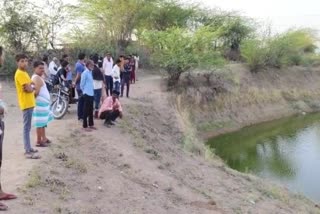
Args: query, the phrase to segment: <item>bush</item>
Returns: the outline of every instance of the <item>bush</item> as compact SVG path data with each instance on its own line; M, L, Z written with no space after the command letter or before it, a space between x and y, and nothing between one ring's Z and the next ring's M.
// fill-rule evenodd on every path
M267 38L258 40L248 40L243 43L242 48L242 56L248 64L252 71L256 71L261 68L268 66L269 67L273 67L280 68L284 66L301 65L308 65L312 64L312 56L315 55L315 44L316 40L312 32L308 30L291 30L287 32L282 34Z
M4 62L2 66L0 68L0 73L3 74L7 74L9 76L13 76L16 70L16 68L17 68L15 59L14 54L7 52L5 54Z

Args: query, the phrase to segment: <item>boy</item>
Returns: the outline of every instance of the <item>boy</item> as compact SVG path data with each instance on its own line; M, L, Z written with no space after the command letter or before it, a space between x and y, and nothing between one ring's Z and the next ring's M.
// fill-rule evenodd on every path
M119 58L116 62L116 63L113 68L112 73L114 88L115 91L120 92L120 82L121 84L120 75L120 69L121 63L122 63L120 59Z
M15 74L15 83L17 94L19 106L23 113L23 139L24 143L25 155L27 159L38 159L41 157L34 154L39 152L31 147L30 138L31 125L33 110L35 106L35 96L34 94L35 88L26 70L28 65L28 57L24 54L19 54L16 56L16 60L18 68Z

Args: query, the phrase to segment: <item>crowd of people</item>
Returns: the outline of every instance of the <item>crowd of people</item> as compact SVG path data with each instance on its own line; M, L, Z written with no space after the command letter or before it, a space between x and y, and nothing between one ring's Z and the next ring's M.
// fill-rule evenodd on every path
M60 60L54 56L50 62L47 55L40 60L33 61L33 74L31 78L27 72L29 60L26 54L20 54L16 55L17 69L14 77L18 101L23 117L23 141L26 159L40 159L39 151L32 146L30 137L32 125L36 128L36 147L46 147L51 144L51 140L46 137L46 129L48 125L53 119L51 108L51 97L50 93L52 85L47 84L46 80L50 80L56 84L61 84L71 89L69 102L77 102L77 116L79 121L82 121L82 127L85 132L90 132L97 129L94 125L94 118L104 120L104 125L109 128L114 125L116 119L123 116L121 104L119 98L124 96L124 88L126 88L126 97L129 98L130 84L134 84L137 80L136 73L138 69L139 57L133 55L125 56L121 55L115 61L109 52L102 58L97 53L87 58L85 54L80 53L73 70L70 64L68 55L64 54ZM2 119L4 111L2 103L0 101L0 169L2 161L2 146L4 134L4 123ZM18 198L15 195L3 192L0 183L0 200L9 200ZM9 209L6 205L0 202L0 211ZM0 47L0 67L2 63L2 47ZM77 93L77 100L75 98Z
M46 127L53 119L50 107L51 102L49 90L52 85L48 85L44 80L47 79L70 88L70 102L77 101L77 116L79 121L82 121L82 127L85 132L90 132L97 129L94 125L94 118L104 120L104 125L110 128L118 117L122 118L122 109L119 97L124 97L124 89L126 86L126 97L129 97L130 84L135 83L136 79L136 72L138 68L138 57L132 55L126 56L121 55L118 59L114 61L110 53L107 53L103 59L96 54L86 58L86 54L80 53L73 72L69 62L69 56L64 54L61 60L55 57L48 64L48 57L44 56L42 61L33 61L33 69L34 73L31 79L27 72L28 64L28 57L24 54L17 55L16 58L18 68L15 74L15 83L19 105L23 115L23 139L26 159L39 159L38 150L31 146L30 137L32 122L36 128L36 147L46 147L50 145L51 141L46 136ZM74 98L77 92L77 99Z

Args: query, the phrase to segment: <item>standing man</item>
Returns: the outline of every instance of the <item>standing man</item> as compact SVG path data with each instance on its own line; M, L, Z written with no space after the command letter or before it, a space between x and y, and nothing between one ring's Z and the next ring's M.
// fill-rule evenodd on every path
M129 57L129 63L131 67L131 84L135 84L136 79L135 72L136 67L135 64L135 60L133 56L131 54Z
M48 67L49 73L51 78L54 78L58 71L58 62L59 62L57 58L55 56L49 64L49 69Z
M52 142L46 137L45 128L47 127L48 123L52 121L53 119L52 114L50 110L50 95L46 85L42 77L42 76L44 72L44 63L40 61L35 61L33 65L34 71L34 73L32 77L32 80L35 86L36 105L33 112L33 121L36 128L36 133L37 137L36 146L39 147L46 147Z
M114 88L114 90L120 92L120 86L121 82L120 75L121 60L119 58L116 62L116 63L113 68L112 73Z
M35 94L34 96L35 87L30 78L26 70L28 65L28 57L24 54L19 54L16 56L16 60L18 68L15 74L15 84L20 108L23 112L23 126L24 124L23 133L23 137L25 153L26 158L31 159L38 159L41 157L34 153L39 152L31 147L30 138L31 125L33 110L35 106Z
M138 81L137 75L138 75L139 64L140 58L137 54L134 54L135 65L135 69L136 81Z
M129 58L126 58L125 61L124 70L122 74L121 85L121 97L123 97L124 89L125 85L126 87L126 95L128 99L129 97L130 81L132 69L132 67L129 62Z
M93 80L94 90L95 114L94 113L96 120L98 117L98 112L99 110L102 93L103 83L104 77L102 72L98 65L99 61L99 57L98 54L95 54L92 59L94 63L94 68L92 72Z
M4 123L3 118L4 112L4 108L1 102L0 111L0 132L1 130L0 139L0 168L1 170L2 162L2 152L4 136ZM3 192L2 187L0 182L0 200L10 200L18 198L14 195ZM1 67L3 60L3 49L0 45L0 67ZM6 205L0 202L0 211L5 211L9 208Z
M83 120L83 109L84 105L83 94L81 88L80 89L81 76L85 69L85 65L84 58L85 60L85 55L84 53L80 53L78 56L78 61L75 66L76 76L75 80L77 93L78 95L78 104L77 108L78 120Z
M94 127L93 112L94 93L94 89L92 71L94 69L94 65L93 61L89 60L88 60L86 64L86 68L84 72L81 74L81 78L80 87L82 91L83 95L83 129L88 132L89 132L97 129Z
M112 68L113 70L113 60L110 53L107 53L103 61L103 69L105 77L105 84L106 88L107 96L109 96L109 91L111 96L112 93L113 87Z

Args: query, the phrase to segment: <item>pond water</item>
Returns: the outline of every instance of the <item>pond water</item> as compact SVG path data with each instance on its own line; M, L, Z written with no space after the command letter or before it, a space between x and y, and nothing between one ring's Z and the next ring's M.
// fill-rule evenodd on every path
M294 192L303 194L307 197L315 202L320 202L320 113L315 114L302 115L261 124L245 128L237 132L219 136L209 140L207 145L232 168L238 171L252 173L264 178L274 181L287 187Z

